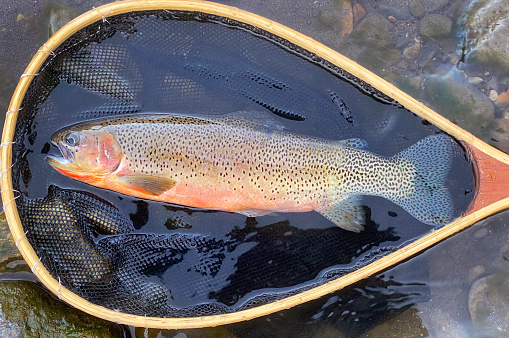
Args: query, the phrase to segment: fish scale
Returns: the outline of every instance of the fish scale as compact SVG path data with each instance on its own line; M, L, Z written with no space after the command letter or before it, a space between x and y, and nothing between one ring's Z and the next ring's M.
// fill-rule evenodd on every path
M71 154L63 161L50 157L49 162L60 172L93 185L138 197L195 207L241 213L252 218L272 212L303 212L315 210L339 226L348 230L359 231L363 229L364 213L361 202L361 195L368 195L384 197L403 207L416 218L427 224L445 224L451 220L452 204L450 194L442 184L449 170L452 156L452 140L446 134L429 136L408 149L392 157L383 157L362 149L367 142L357 139L334 141L293 134L282 130L269 121L258 123L245 118L246 112L215 117L151 114L116 117L74 125L58 132L51 138L64 153ZM80 139L77 145L68 145L69 134ZM431 158L428 163L421 158ZM437 154L442 161L436 161Z

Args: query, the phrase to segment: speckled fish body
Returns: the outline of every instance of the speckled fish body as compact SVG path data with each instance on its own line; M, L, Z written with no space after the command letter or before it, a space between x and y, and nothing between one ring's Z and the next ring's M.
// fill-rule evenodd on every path
M137 197L195 207L241 213L252 217L272 212L303 212L315 210L346 230L358 231L363 228L363 210L360 204L360 195L373 195L387 198L403 207L415 217L427 224L443 224L450 221L452 210L451 199L443 184L451 162L451 142L447 135L436 135L425 138L410 148L392 157L383 157L362 149L365 145L364 141L357 139L334 141L297 135L232 115L217 117L198 117L179 115L141 114L98 120L75 125L55 133L51 140L62 150L63 158L48 157L48 162L62 173L95 186ZM431 186L435 196L425 196Z

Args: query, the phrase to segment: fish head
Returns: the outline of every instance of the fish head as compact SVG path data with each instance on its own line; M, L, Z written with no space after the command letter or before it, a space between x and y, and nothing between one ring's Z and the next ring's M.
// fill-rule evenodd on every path
M47 160L56 170L65 175L83 181L88 182L97 181L114 172L119 166L122 160L123 156L122 150L114 135L110 134L106 128L90 128L86 129L78 127L64 128L52 135L51 140L53 144L59 148L61 156L48 156Z

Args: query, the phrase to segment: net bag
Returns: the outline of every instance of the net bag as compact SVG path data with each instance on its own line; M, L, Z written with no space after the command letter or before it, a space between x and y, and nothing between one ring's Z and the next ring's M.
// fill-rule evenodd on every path
M88 313L123 324L161 328L188 328L218 325L246 320L285 309L330 293L406 259L485 216L508 207L508 197L494 192L507 184L507 156L480 141L353 62L309 38L276 23L238 9L213 3L186 1L133 1L104 5L73 20L41 47L20 80L8 112L2 140L2 201L17 246L39 279L59 298ZM446 219L429 223L408 212L413 207L378 196L361 196L364 230L358 233L342 229L318 212L282 212L256 217L144 199L89 185L56 172L47 162L47 157L60 151L51 143L51 136L59 129L84 121L158 113L168 115L222 117L226 115L306 137L334 141L363 139L365 150L386 158L413 158L427 168L435 161L444 173L443 186L450 194L451 211ZM408 150L418 143L424 149L431 140L447 140L447 147L429 157ZM422 198L414 203L428 207ZM496 179L488 173L497 171Z

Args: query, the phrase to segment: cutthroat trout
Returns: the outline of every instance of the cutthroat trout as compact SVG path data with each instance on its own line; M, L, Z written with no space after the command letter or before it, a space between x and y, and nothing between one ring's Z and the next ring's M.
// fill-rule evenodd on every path
M360 139L334 141L297 135L274 128L270 124L260 124L233 114L216 117L201 117L180 115L140 114L108 118L77 124L58 131L52 137L52 142L60 149L62 157L49 156L46 161L63 174L91 185L136 197L195 207L240 213L252 218L273 212L305 212L315 210L343 229L357 232L363 229L364 211L360 203L360 195L381 196L399 205L421 222L432 225L442 225L450 222L452 217L452 199L444 183L452 161L452 139L444 134L428 136L409 148L391 157L383 157L365 150L366 142Z

